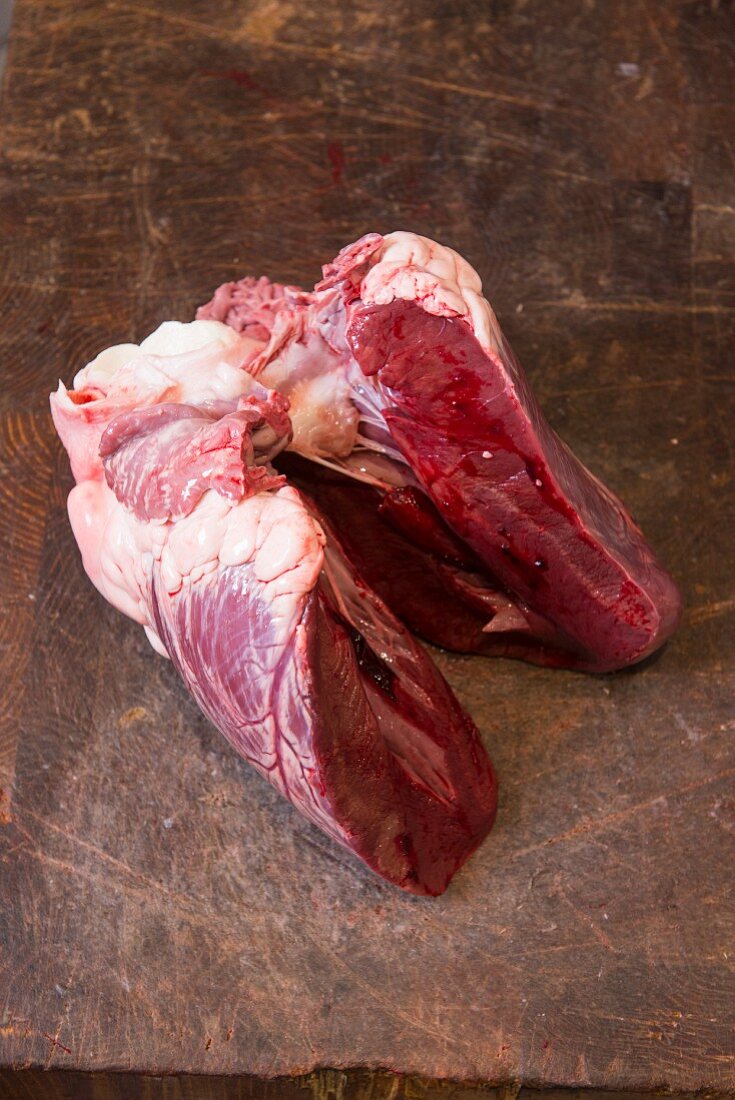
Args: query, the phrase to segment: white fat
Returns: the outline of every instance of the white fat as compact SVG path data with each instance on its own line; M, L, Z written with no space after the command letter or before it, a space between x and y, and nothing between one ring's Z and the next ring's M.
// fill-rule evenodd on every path
M139 346L134 344L115 345L102 352L76 375L72 391L68 391L61 382L56 393L51 395L51 410L57 430L68 452L75 478L78 482L91 478L102 479L103 471L98 452L101 435L108 423L122 411L165 401L202 405L210 402L234 408L239 398L252 389L253 382L247 368L262 348L262 343L237 333L221 322L201 320L189 323L165 322ZM87 400L81 404L74 398L81 390Z
M201 320L186 324L166 322L139 345L125 344L106 349L76 376L74 388L92 399L78 405L62 383L51 401L54 419L69 454L78 483L67 500L71 524L89 577L108 602L142 625L155 650L166 655L151 614L151 591L154 580L172 599L188 587L210 583L222 568L253 563L253 575L266 587L281 631L286 632L296 619L300 599L315 586L322 564L324 535L308 514L297 492L289 488L256 495L234 505L212 489L205 493L190 514L174 522L142 521L120 503L106 483L98 453L100 437L108 422L121 411L163 400L201 404L208 401L235 401L254 386L247 368L263 345L216 321ZM314 377L301 380L311 390L301 395L306 406L327 404L329 381Z
M212 320L197 320L187 323L172 321L164 322L140 343L141 350L150 354L169 356L182 354L200 349L216 343L224 349L238 343L238 334L230 327L220 322Z
M217 576L221 568L236 567L252 563L254 577L266 588L274 622L279 624L285 638L297 617L299 606L304 596L314 588L322 567L325 538L319 525L310 517L296 489L285 487L273 493L258 494L231 506L213 491L207 492L189 517L165 526L165 540L160 556L160 575L172 597L188 586L206 584Z
M170 598L188 587L209 582L221 568L252 563L254 576L267 588L274 615L285 631L294 620L299 602L315 585L322 566L325 538L319 525L309 516L297 491L287 487L272 493L257 494L233 506L213 490L208 491L189 515L173 523L143 522L121 504L104 481L85 481L71 491L68 502L70 519L87 574L103 596L119 610L143 626L154 648L165 655L165 648L158 637L151 612L150 593L155 571Z
M351 399L351 388L340 359L334 354L318 332L311 331L302 339L294 339L284 345L283 351L264 367L258 378L267 387L277 390L289 399L290 406L289 413L293 428L292 449L308 456L346 456L353 450L357 433L358 413Z
M188 515L167 526L167 537L161 553L161 577L169 593L174 594L179 590L186 579L197 580L218 566L220 550L227 528L231 506L225 498L213 491L205 493L199 505Z
M361 298L367 304L387 304L397 298L416 302L429 313L441 316L461 317L470 325L476 338L484 349L499 352L501 344L500 328L491 307L482 294L482 285L479 275L464 258L452 249L424 237L409 232L396 232L386 236L381 247L370 259L371 266L361 284Z
M139 354L139 345L127 343L109 347L100 353L85 367L80 370L75 377L73 387L79 389L86 385L105 388L118 370L133 359Z
M111 604L136 621L154 629L146 607L144 554L146 564L159 556L163 533L161 526L145 525L149 529L143 532L143 525L119 503L113 492L104 481L90 480L77 485L70 493L67 504L72 528L81 553L85 571L100 592Z
M112 346L101 353L75 376L74 390L96 389L112 400L119 398L121 402L143 404L161 400L171 400L200 403L210 400L236 400L249 388L249 379L244 368L260 350L261 344L219 322L207 320L199 320L188 323L169 321L163 323L139 345L125 344Z
M145 626L144 630L147 638L155 652L164 657L169 659L169 654L155 630L149 626Z

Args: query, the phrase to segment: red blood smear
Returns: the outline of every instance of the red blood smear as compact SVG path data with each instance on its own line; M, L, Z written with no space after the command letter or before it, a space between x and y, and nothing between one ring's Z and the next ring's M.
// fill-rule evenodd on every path
M45 1032L42 1032L43 1037L47 1039L54 1047L58 1047L62 1050L67 1054L72 1055L72 1050L63 1044L55 1037Z
M342 181L346 160L342 144L337 141L335 142L330 142L327 147L327 154L331 167L332 180L335 185L339 185Z
M239 86L250 90L265 91L260 83L246 70L241 70L231 69L222 71L203 70L204 75L223 78L231 80Z
M95 401L101 396L99 391L80 391L70 390L66 392L69 399L74 405L83 405Z

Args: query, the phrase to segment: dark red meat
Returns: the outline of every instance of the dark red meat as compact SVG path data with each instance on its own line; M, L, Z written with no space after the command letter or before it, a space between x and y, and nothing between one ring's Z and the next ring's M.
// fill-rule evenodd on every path
M286 471L290 482L309 493L323 516L328 516L355 568L403 622L427 641L455 652L521 659L548 667L570 667L575 655L558 646L558 636L552 625L525 609L524 613L466 546L447 529L426 496L420 508L405 505L405 490L385 492L285 452L277 460L278 468Z
M514 597L556 626L559 647L577 655L577 665L604 672L640 659L662 645L679 620L680 602L676 588L620 501L589 473L549 427L516 363L484 352L468 327L462 321L429 315L415 302L395 301L387 306L353 307L347 329L348 345L364 373L377 379L384 397L384 417L394 442L445 521Z

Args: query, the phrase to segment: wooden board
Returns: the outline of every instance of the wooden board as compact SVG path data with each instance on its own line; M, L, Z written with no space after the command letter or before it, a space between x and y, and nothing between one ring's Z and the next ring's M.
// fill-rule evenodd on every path
M0 1059L6 1089L37 1089L35 1069L270 1078L308 1074L317 1067L486 1084L679 1091L735 1089L734 714L733 447L733 9L729 3L527 0L459 4L266 0L148 0L18 0L3 101L0 231L2 515L0 928ZM501 808L495 832L441 900L410 899L377 881L304 821L226 747L137 629L99 599L83 574L64 510L71 476L47 414L47 392L109 343L141 338L165 317L188 319L217 283L246 271L311 284L321 263L361 232L402 227L454 244L476 267L553 423L586 463L624 497L684 588L688 607L680 632L660 658L624 674L596 678L440 654L439 663L478 723L501 777ZM325 1075L302 1080L319 1096Z

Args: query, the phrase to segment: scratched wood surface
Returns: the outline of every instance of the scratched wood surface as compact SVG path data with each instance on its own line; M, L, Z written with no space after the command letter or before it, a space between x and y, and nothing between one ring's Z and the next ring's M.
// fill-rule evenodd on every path
M0 1067L55 1069L275 1077L330 1067L494 1084L650 1091L735 1090L735 832L733 494L734 10L729 3L631 0L357 3L212 0L18 0L3 97L0 184L1 511L0 942ZM660 658L635 671L600 678L438 655L441 666L478 723L501 777L498 827L441 900L410 899L372 878L300 817L227 749L139 630L103 603L84 577L64 512L71 476L47 414L47 392L109 343L141 338L165 317L187 318L218 282L247 271L311 284L321 262L363 231L403 227L452 243L475 264L552 421L583 459L624 497L684 589L688 607L680 632Z

